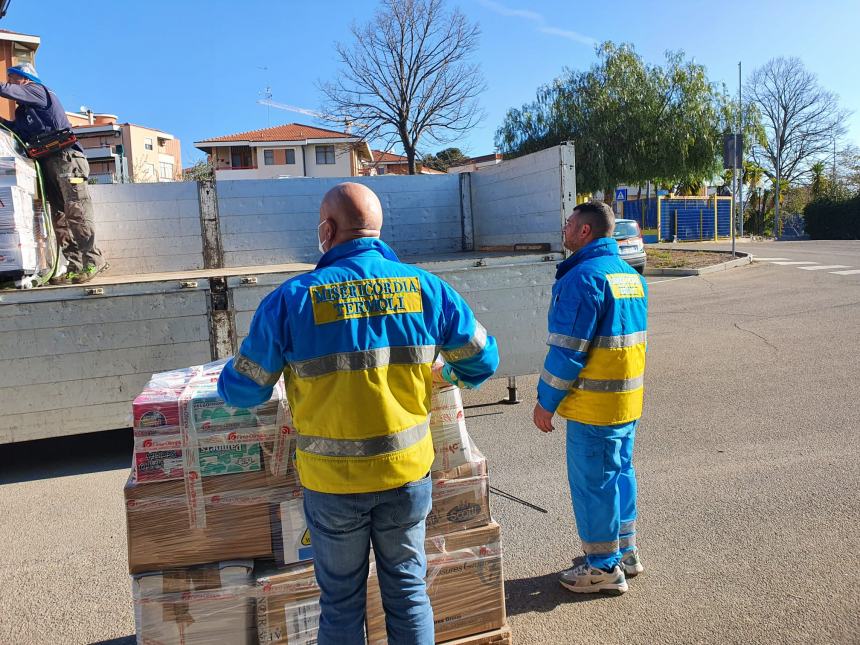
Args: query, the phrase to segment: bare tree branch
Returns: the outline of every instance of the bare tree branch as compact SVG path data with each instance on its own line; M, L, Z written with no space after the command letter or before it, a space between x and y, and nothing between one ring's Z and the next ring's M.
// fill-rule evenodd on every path
M836 95L822 88L813 73L809 72L798 58L774 58L753 73L746 85L746 92L761 114L765 137L751 146L750 152L754 162L761 167L771 179L775 179L778 165L780 178L791 184L810 172L810 168L831 149L833 141L842 137L846 130L844 123L848 113L840 108Z
M417 149L422 138L444 144L479 123L484 115L478 104L478 97L486 88L479 66L468 61L477 48L480 33L477 25L472 25L458 9L446 13L444 0L382 0L381 6L371 22L362 27L353 25L351 32L354 41L348 46L338 43L337 51L342 67L334 80L320 85L330 122L353 123L358 135L366 139L398 137L407 157L410 175L415 173Z

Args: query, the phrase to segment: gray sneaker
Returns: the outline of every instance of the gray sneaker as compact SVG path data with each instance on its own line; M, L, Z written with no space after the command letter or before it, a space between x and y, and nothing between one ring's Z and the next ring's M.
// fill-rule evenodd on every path
M642 564L638 553L638 549L634 549L623 556L620 565L628 579L636 576L644 571L644 567Z
M624 573L620 566L616 565L611 572L606 572L598 568L591 567L587 562L577 559L572 567L562 572L559 576L559 581L562 586L575 593L601 593L613 595L620 595L626 592L628 588Z

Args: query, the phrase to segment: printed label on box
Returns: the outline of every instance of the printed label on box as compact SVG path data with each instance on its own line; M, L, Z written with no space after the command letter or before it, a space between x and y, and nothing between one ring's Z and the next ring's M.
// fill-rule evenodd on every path
M284 606L287 634L287 642L291 645L317 645L320 613L319 601L316 599L311 600L294 602Z

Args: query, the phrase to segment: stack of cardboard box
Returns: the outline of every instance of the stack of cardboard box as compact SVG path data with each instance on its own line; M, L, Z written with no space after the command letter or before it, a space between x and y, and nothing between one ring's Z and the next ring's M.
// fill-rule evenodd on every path
M36 171L33 162L16 151L14 142L8 132L0 131L0 280L18 280L34 274L45 267L41 215L41 209L34 209L34 199L36 195Z
M314 575L312 546L302 507L302 494L292 463L294 433L281 384L270 401L252 410L234 410L218 399L214 388L221 365L216 364L156 375L134 403L135 453L132 472L125 489L128 526L129 567L132 574L138 642L203 643L218 633L218 642L302 645L316 642L319 616L319 592ZM510 644L505 618L500 527L491 520L488 500L489 488L487 462L466 433L462 404L457 387L434 388L431 427L437 456L433 469L433 509L427 521L428 592L434 609L437 642ZM373 559L368 580L367 633L369 643L386 643L384 616ZM214 455L228 455L216 466L207 460Z

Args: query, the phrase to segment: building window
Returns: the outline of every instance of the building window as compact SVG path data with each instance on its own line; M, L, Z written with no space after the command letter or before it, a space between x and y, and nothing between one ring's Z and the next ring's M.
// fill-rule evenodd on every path
M316 165L328 165L335 164L335 145L318 145L315 147L316 151Z
M286 155L285 159L287 165L292 165L296 163L295 158L295 149L286 149Z
M172 163L164 162L160 162L159 167L160 179L170 181L174 179L174 166Z
M151 138L144 138L144 146L146 150L150 150L150 151L154 149L153 143L153 139Z
M268 166L271 165L275 165L274 150L270 150L266 149L268 150L264 150L264 164Z
M379 166L377 169L377 174L380 175L384 175L386 172L386 168L383 166Z

